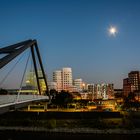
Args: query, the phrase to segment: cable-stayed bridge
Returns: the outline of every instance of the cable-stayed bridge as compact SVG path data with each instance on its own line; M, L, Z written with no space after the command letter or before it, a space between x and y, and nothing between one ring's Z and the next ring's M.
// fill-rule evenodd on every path
M25 41L12 45L2 48L0 48L0 55L2 55L2 57L0 57L0 69L1 69L18 56L28 49L30 49L31 54L35 73L37 89L37 92L35 93L28 92L28 94L23 94L22 91L22 86L25 74L27 67L27 61L23 74L18 92L15 93L17 94L6 94L0 93L0 114L3 113L26 106L31 103L37 101L43 101L48 102L50 101L49 90L48 88L46 75L44 70L41 58L36 40L28 40L26 41ZM44 81L45 89L46 90L42 90L41 88L41 84L40 83L42 79ZM38 67L40 68L41 74L41 76L38 72ZM0 79L1 83L6 79ZM2 88L0 84L0 89ZM8 73L10 73L9 71ZM28 62L28 59L27 60ZM6 77L7 79L7 76Z

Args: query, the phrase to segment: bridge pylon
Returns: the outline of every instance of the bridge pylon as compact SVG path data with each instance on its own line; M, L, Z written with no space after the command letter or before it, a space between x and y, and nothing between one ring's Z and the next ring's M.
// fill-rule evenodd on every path
M45 73L42 62L41 56L39 50L38 45L36 40L30 40L32 39L28 40L14 44L6 47L0 48L0 54L6 54L1 58L0 59L0 69L1 69L15 58L29 48L30 48L32 56L34 68L36 77L37 85L39 92L40 96L42 94L41 91L40 83L40 79L43 79L46 87L46 94L48 94L50 99L50 97L47 81ZM40 68L41 68L42 76L39 76L38 72L37 61L38 60ZM37 57L37 58L35 57L36 55Z

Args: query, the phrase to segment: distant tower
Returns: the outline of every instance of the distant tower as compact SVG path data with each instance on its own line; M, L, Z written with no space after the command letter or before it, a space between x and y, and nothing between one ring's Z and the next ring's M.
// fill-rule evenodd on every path
M76 86L78 90L78 91L82 91L83 85L82 86L83 82L82 79L75 79L74 82L74 86Z
M110 99L114 98L114 84L106 84L106 98Z
M63 68L62 71L62 89L65 90L69 90L70 87L72 87L72 69L70 68Z
M100 84L96 84L95 87L96 99L102 99L102 85Z
M138 71L131 71L128 75L130 81L132 88L131 86L132 90L132 91L136 91L140 90L140 72Z
M128 96L128 95L131 91L132 93L135 92L139 92L140 90L140 72L138 71L132 71L128 74L128 78L124 79L123 82L123 88L124 96Z
M124 80L123 78L123 91L125 97L126 95L126 98L131 91L131 84L129 78L125 78Z
M94 87L94 98L97 99L110 99L114 98L114 85L112 84L107 84L104 83L100 84L95 84Z
M57 86L57 91L61 91L62 89L62 72L59 70L55 71L53 73L53 82L55 82Z

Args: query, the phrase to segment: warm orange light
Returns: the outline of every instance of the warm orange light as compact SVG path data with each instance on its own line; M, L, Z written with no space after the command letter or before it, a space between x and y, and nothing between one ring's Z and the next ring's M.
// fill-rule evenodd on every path
M85 84L85 83L82 84L84 88Z

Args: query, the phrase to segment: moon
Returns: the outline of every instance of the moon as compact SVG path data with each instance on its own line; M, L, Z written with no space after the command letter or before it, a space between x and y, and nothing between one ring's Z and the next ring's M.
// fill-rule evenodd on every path
M109 35L113 36L117 36L116 35L118 32L117 28L114 26L110 26L109 30L108 28Z

